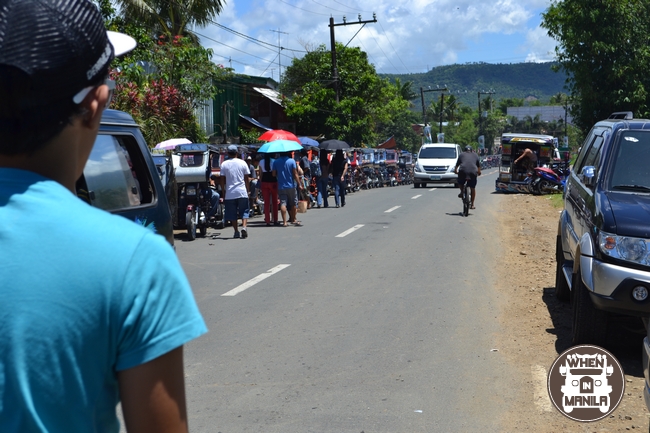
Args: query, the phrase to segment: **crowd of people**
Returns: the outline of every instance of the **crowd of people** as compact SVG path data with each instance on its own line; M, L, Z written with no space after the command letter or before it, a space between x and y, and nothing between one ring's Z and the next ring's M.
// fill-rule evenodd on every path
M302 222L296 218L301 206L303 212L310 202L309 191L310 180L314 179L316 183L316 208L329 208L328 192L331 181L336 209L346 205L346 177L349 165L346 154L341 150L336 150L333 156L328 150L321 150L309 159L307 150L302 150L295 160L291 151L277 154L261 154L248 155L244 161L238 151L237 146L233 145L227 147L228 158L221 164L220 176L212 175L210 198L212 207L207 217L214 217L220 196L216 189L220 189L224 199L224 222L229 223L234 229L233 238L248 238L247 222L251 215L259 205L263 204L264 221L267 226L301 226ZM238 222L239 218L242 222L240 231Z

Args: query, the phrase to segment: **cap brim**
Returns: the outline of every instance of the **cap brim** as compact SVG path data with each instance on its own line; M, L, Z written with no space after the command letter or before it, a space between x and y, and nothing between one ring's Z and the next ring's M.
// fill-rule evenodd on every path
M114 49L114 53L116 57L127 53L133 50L137 45L136 41L131 37L125 34L111 31L107 31L108 38Z

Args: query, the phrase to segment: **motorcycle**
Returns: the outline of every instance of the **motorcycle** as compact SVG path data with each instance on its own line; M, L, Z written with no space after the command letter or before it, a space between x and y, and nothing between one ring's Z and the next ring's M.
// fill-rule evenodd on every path
M550 168L544 167L536 167L534 170L534 178L531 183L531 189L533 194L538 195L554 193L561 193L564 189L568 173L564 173L562 175Z
M206 235L207 231L207 221L206 217L207 211L203 205L204 200L201 185L200 183L185 183L181 189L180 197L180 201L185 204L185 226L190 240L196 240L196 230L198 228L202 237Z
M386 169L388 184L391 187L399 185L398 178L396 171L394 166L388 166Z

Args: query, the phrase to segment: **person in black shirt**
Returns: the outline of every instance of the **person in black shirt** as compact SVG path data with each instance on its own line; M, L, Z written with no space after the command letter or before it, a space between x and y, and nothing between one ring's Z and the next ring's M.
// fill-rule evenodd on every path
M481 175L480 163L478 155L474 153L471 146L466 146L464 152L459 155L456 164L455 171L458 175L458 180L457 182L461 191L461 193L457 196L462 199L462 190L466 182L471 189L471 209L475 209L474 203L476 194L475 189L477 182L477 176Z
M337 149L330 166L330 172L332 173L333 179L332 179L335 195L335 199L336 207L339 208L339 199L341 207L345 207L345 176L347 172L348 166L346 158L345 158L341 149Z

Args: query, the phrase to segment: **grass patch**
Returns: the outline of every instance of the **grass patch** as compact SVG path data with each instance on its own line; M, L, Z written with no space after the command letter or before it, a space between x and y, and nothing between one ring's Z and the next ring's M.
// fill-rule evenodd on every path
M563 194L551 194L548 198L554 208L562 209L564 205L563 196Z

